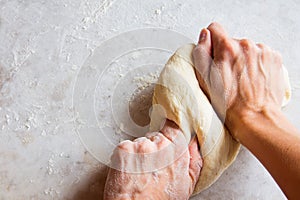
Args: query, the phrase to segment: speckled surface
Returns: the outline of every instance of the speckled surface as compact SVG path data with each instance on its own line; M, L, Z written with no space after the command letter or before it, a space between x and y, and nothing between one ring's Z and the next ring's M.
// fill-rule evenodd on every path
M196 41L200 29L214 20L222 23L234 37L246 37L269 45L282 53L284 63L290 73L293 94L291 103L283 110L289 118L299 129L300 71L300 3L290 0L226 1L172 0L168 1L156 0L150 1L128 0L81 1L77 0L0 0L0 199L101 199L107 169L87 152L77 136L74 125L74 110L72 106L72 94L77 75L82 65L95 48L108 38L129 30L147 27L159 27L177 31ZM261 165L246 149L242 149L236 161L212 187L192 199L285 199L270 176Z

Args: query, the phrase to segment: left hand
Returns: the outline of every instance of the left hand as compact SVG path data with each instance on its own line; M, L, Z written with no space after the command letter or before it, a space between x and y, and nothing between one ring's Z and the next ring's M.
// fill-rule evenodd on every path
M179 158L167 166L157 170L153 170L149 172L144 172L142 171L155 163L178 157L176 155L184 143L186 148L186 142L182 132L174 122L167 121L161 131L159 132L147 134L146 137L139 138L133 141L125 140L118 145L113 154L112 159L116 159L119 164L120 171L116 169L110 168L106 182L104 193L104 199L108 200L112 199L116 200L123 199L151 199L155 200L170 199L177 199L179 200L188 199L192 193L199 177L202 166L202 160L198 146L198 142L196 137L192 139L188 147L181 151ZM136 155L139 154L145 155L160 151L161 149L163 153L154 154L157 155L151 159L137 159ZM132 167L136 168L139 167L140 173L131 173L125 171L127 169ZM124 152L128 155L133 155L131 156L125 156Z

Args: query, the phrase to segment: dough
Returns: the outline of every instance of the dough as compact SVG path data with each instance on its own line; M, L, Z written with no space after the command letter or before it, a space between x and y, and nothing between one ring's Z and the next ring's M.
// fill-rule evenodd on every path
M188 44L178 49L173 56L169 59L160 75L159 79L155 87L153 97L150 127L150 131L159 131L162 123L166 118L175 122L182 130L187 141L190 141L192 133L197 134L198 140L201 148L201 152L203 159L203 167L198 182L195 187L194 194L198 193L212 185L220 176L227 167L230 166L235 159L240 149L240 144L232 138L229 132L219 119L213 109L207 98L200 88L194 70L192 52L195 46L194 44ZM287 76L287 71L285 70L286 93L284 103L287 103L291 95L289 82Z

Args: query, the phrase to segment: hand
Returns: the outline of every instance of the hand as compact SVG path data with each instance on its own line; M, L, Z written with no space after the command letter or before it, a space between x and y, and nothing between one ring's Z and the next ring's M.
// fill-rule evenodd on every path
M124 141L119 144L113 154L112 159L116 167L116 163L121 171L116 169L110 168L106 182L104 193L104 199L108 200L112 199L116 200L121 199L151 199L155 200L172 199L177 199L179 200L188 199L192 193L199 177L202 165L202 161L198 147L197 137L190 142L189 146L179 153L183 146L187 147L183 134L177 126L172 121L167 121L160 134L159 132L147 134L146 137L139 138L133 141ZM179 158L166 167L156 170L148 171L154 163L176 157L178 155ZM137 154L149 156L152 152L156 156L151 159L143 158L138 158ZM126 171L139 169L140 173L130 173ZM156 154L153 152L158 152L161 150L162 154Z
M284 80L281 57L279 54L263 44L256 44L249 40L244 39L240 40L229 38L222 26L217 23L212 23L208 28L201 31L199 42L193 53L198 80L201 87L210 99L213 106L220 118L224 120L234 137L239 138L238 132L235 132L233 127L242 119L254 113L267 112L280 109L284 94Z

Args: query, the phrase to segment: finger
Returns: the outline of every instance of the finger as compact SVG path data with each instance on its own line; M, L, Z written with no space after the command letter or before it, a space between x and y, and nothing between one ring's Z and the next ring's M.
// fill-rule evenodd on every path
M230 61L233 57L234 56L237 49L237 46L233 39L228 37L228 36L225 30L220 24L216 23L212 23L208 28L209 32L210 30L211 37L212 49L212 53L214 60L215 63L223 62L225 60ZM213 65L216 66L218 65Z
M168 118L165 123L165 126L175 129L179 129L178 125L174 122L172 120L168 120Z
M269 52L271 50L270 47L262 43L257 43L256 46L260 49L264 51L268 50Z
M192 188L193 190L199 178L201 169L202 169L202 160L197 137L195 136L191 141L189 145L190 160L189 169L189 173L192 183L193 188Z
M170 140L167 139L162 133L158 132L154 132L150 133L147 133L146 136L151 141L155 144L157 145L157 149L159 150L164 148L168 146L170 144L171 144Z
M214 49L216 45L218 45L219 42L227 39L228 37L227 33L223 27L218 23L216 22L214 22L210 24L207 29L210 31L211 35L212 42L213 48Z
M240 40L235 39L235 41L239 42L240 46L242 51L247 52L255 50L257 50L257 45L254 45L256 44L252 41L248 39L238 39Z
M175 142L175 140L179 137L177 136L183 135L183 134L175 122L172 121L167 119L165 122L165 123L162 129L161 128L161 133L169 140L173 143Z
M125 141L120 142L117 146L116 150L122 151L122 150L128 153L134 153L134 146L132 141L128 140L123 140Z
M193 52L194 62L195 64L196 74L199 84L201 88L208 97L209 97L208 86L209 88L209 77L210 69L212 61L212 48L210 31L206 29L203 29L200 34L198 45L195 48Z
M277 65L280 69L281 68L284 66L282 64L283 60L282 62L282 57L281 53L275 50L273 52L275 60L276 63L280 63Z
M134 142L133 142L136 149L136 153L140 153L142 154L147 153L151 153L156 151L157 149L155 143L152 142L152 141L145 137L142 137L135 139Z
M176 155L176 157L183 154L186 150L187 151L188 146L188 142L180 128L173 122L169 120L166 120L165 124L161 131L161 132L171 143L172 144L168 145L168 151L174 152L174 155Z
M255 66L257 63L256 59L252 59L255 58L260 54L257 54L261 51L257 45L252 41L248 39L233 39L236 45L237 43L240 50L239 53L243 52L244 54L243 53L244 56L239 58L240 61L248 64L242 65L232 65L231 69L237 74L240 76L243 72L244 73L246 67L247 67L247 71L253 78L253 73L255 69L255 68L251 66Z
M128 167L128 162L130 165L132 155L135 153L133 142L129 140L125 140L121 142L120 142L114 150L114 151L111 157L111 167L118 170L119 171L127 171L128 169L131 170Z

